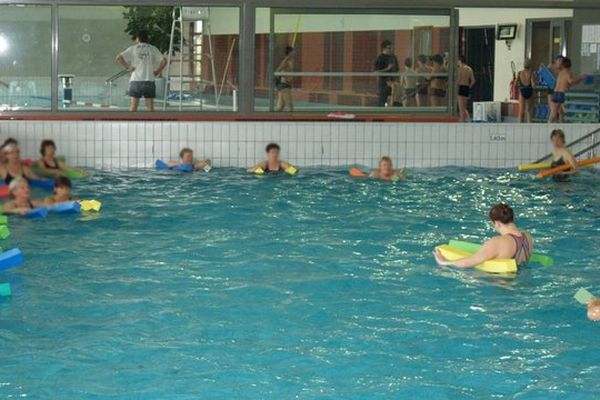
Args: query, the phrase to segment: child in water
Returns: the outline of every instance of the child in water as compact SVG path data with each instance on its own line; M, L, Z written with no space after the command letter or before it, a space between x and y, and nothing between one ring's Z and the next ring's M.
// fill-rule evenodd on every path
M44 205L51 205L59 203L63 203L75 200L71 194L71 190L72 186L69 178L62 176L60 176L55 179L54 186L54 195L47 197L44 201Z
M385 156L380 159L379 164L379 168L372 171L369 176L372 178L388 181L405 180L404 170L394 170L392 160L389 156Z
M588 302L587 307L587 315L590 320L596 321L600 321L600 298L593 298Z
M32 209L39 206L43 205L42 202L30 200L30 190L29 185L26 179L19 177L14 179L10 182L9 189L10 194L13 200L9 201L3 205L3 213L18 214L23 215Z
M211 159L199 160L194 161L194 153L192 149L185 147L180 152L180 163L173 161L169 163L171 166L176 165L191 165L194 170L206 170L211 168Z
M560 129L556 129L551 132L550 138L554 147L552 153L552 157L551 168L561 166L567 164L571 166L571 170L560 174L553 175L553 179L557 181L566 181L569 175L580 173L573 155L569 149L565 147L566 141L564 132Z

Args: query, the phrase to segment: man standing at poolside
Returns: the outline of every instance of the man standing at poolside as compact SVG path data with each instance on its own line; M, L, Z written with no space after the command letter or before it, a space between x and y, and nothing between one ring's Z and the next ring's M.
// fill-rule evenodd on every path
M162 71L166 66L167 60L155 46L148 44L148 35L146 31L141 31L136 34L136 43L118 55L116 62L131 72L131 76L127 93L130 97L130 111L134 112L138 110L140 98L144 98L147 111L154 111L154 99L156 95L155 77L160 75Z
M397 58L393 53L392 43L388 40L385 40L381 46L382 51L375 61L375 72L384 73L399 73L399 66ZM391 83L395 80L390 76L383 76L378 79L379 92L378 99L378 106L382 107L386 105L387 100L391 93Z
M470 116L468 110L468 100L470 96L471 89L474 85L476 81L474 75L473 69L467 65L465 56L460 55L458 59L457 79L458 87L458 91L457 100L459 112L460 122L470 122Z

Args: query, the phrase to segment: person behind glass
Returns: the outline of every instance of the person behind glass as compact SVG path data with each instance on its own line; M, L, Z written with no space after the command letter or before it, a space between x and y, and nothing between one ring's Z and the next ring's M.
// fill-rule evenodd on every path
M526 59L524 63L524 69L519 72L517 76L517 83L519 90L519 123L524 122L531 123L532 118L533 98L534 90L533 92L533 87L536 83L536 79L531 67L531 60Z
M415 70L413 68L413 61L410 57L405 59L404 66L405 67L404 72L407 75L402 75L401 82L404 89L403 106L406 107L413 107L417 105L416 99L417 91L417 78L414 76L408 76L408 74L414 74Z
M167 64L167 60L156 47L148 43L148 32L141 31L136 34L136 43L128 48L117 56L116 62L131 72L131 76L127 93L130 97L130 111L134 112L138 110L140 98L144 98L147 111L154 111L154 100L156 93L155 77L159 76Z
M458 59L457 79L458 89L457 99L459 114L459 118L460 122L470 122L470 116L468 110L468 100L470 96L471 88L475 85L476 81L474 75L473 69L467 65L465 56L460 55Z
M556 85L552 94L550 104L550 112L549 123L563 122L565 113L564 104L566 101L566 92L570 90L571 86L579 84L585 77L574 77L571 71L571 62L569 58L565 57L561 60L560 71L556 80Z
M560 69L562 61L564 57L560 54L554 58L552 64L548 65L548 68L550 72L551 72L555 79L557 79L560 72ZM550 88L550 90L547 96L547 101L549 108L552 102L552 97L554 93L554 88ZM559 115L559 119L561 120L563 119L563 115ZM562 108L560 108L558 113L562 112Z
M375 62L375 72L382 73L395 73L399 72L399 65L396 57L393 53L392 44L389 40L384 40L381 46L381 53L377 58ZM389 96L391 95L391 84L394 80L392 76L380 76L378 82L379 89L378 100L378 106L385 106Z
M419 76L416 80L416 87L417 91L416 98L416 102L418 107L422 107L427 106L429 102L428 98L429 86L429 82L425 76ZM428 61L428 57L422 54L417 57L417 64L415 72L422 74L426 74L431 71L430 67L427 65Z
M430 79L430 86L429 90L431 106L436 107L445 105L446 96L447 92L447 77L437 76L432 76ZM431 65L432 63L431 73L436 74L444 74L448 72L444 66L444 61L442 56L438 54L431 56Z
M277 112L283 112L287 106L289 112L294 112L294 106L292 94L292 78L284 75L277 75L275 81L277 92L277 104L275 110ZM285 56L275 71L281 73L290 72L294 72L294 61L295 51L293 47L287 46L285 50Z

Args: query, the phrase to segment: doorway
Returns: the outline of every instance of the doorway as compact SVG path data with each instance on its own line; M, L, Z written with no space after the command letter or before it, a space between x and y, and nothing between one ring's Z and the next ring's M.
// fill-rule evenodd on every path
M495 54L495 26L485 26L481 27L461 27L459 33L459 53L465 56L468 64L473 69L476 81L475 86L472 88L470 102L493 101L494 97L494 76Z
M528 19L526 23L526 58L530 59L532 63L532 67L537 70L541 64L549 65L557 55L569 56L570 43L571 37L571 20L563 18L556 18L554 19Z

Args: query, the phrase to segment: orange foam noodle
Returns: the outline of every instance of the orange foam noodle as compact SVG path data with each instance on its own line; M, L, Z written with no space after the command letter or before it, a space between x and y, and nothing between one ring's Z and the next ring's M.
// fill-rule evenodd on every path
M350 175L354 177L367 177L368 175L362 171L357 168L351 168L350 171Z
M560 166L539 172L536 176L538 178L543 178L551 176L567 170L571 169L571 167L568 163ZM596 157L580 161L575 164L580 167L591 165L598 163L600 163L600 157Z

